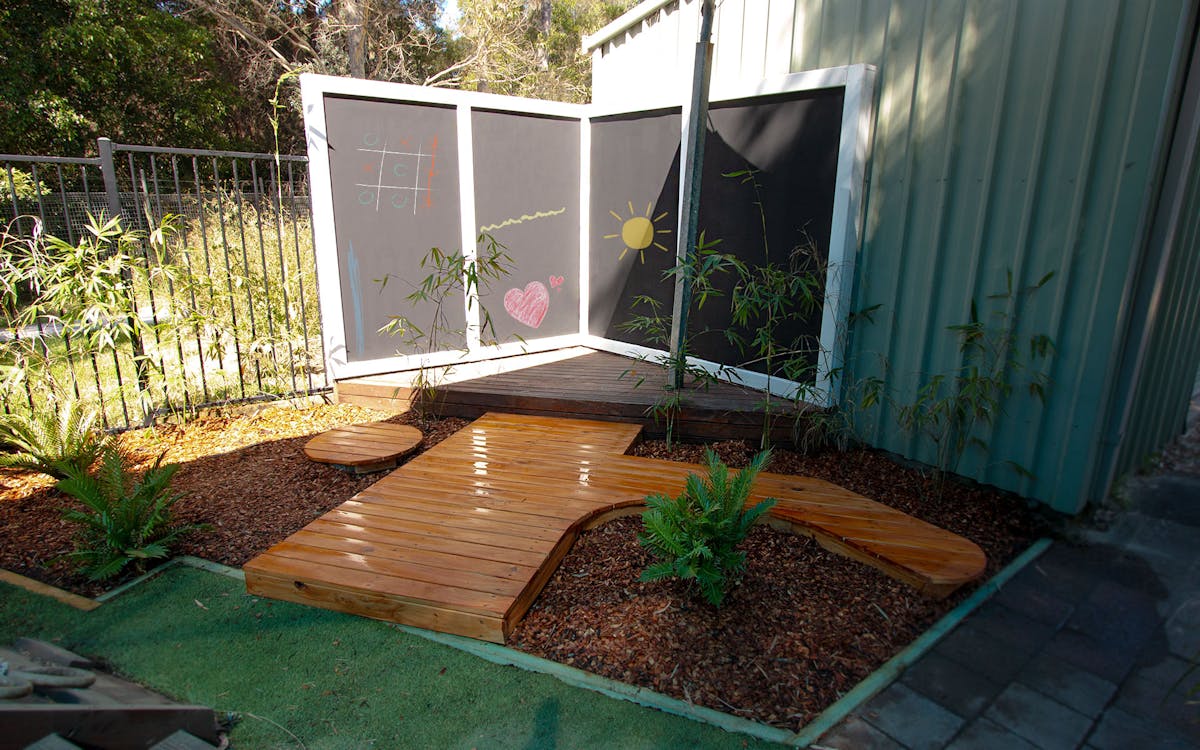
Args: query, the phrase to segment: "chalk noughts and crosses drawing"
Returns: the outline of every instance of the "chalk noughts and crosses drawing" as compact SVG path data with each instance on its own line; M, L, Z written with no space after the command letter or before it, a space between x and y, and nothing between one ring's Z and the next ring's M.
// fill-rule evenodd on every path
M397 145L391 145L375 133L368 133L363 137L361 146L355 150L363 156L362 173L372 175L367 181L356 183L359 203L378 211L382 208L409 209L415 214L419 205L428 208L432 207L432 184L435 173L438 140L435 135L426 148L424 143L418 140L415 147L409 138L402 138Z

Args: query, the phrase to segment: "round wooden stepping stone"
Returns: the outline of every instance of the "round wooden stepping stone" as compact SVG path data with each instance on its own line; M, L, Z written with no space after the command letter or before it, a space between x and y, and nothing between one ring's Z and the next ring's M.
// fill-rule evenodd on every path
M316 462L327 463L344 470L361 474L394 468L402 457L413 451L424 437L419 429L406 425L381 422L337 428L327 431L311 439L304 447L305 456Z

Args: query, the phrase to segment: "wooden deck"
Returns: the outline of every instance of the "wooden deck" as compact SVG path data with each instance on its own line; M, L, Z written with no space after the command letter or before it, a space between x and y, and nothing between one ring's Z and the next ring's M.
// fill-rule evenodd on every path
M622 455L638 437L640 425L489 413L245 565L248 592L501 643L508 638L584 527L641 509L645 495L654 492L678 493L689 471L700 467ZM986 561L981 549L968 540L826 482L809 478L764 474L755 482L753 502L770 495L779 501L768 517L771 523L815 538L828 548L870 564L930 594L942 597L982 573Z
M432 407L439 414L473 419L493 410L509 413L640 423L648 436L664 434L666 426L651 413L657 400L662 397L668 374L664 367L605 352L593 351L583 356L440 386L435 391ZM762 430L764 393L720 381L705 388L687 387L675 434L685 440L759 439ZM411 392L404 378L383 375L339 381L336 388L339 401L388 410L407 408ZM775 442L790 441L796 410L790 400L772 399L772 411L779 415L771 433Z

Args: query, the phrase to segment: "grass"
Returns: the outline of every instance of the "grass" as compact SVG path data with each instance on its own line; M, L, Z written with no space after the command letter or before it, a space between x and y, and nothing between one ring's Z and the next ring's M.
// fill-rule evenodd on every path
M306 748L310 750L410 747L467 748L756 748L777 747L712 727L566 685L551 677L493 664L376 621L249 596L238 580L192 568L174 567L87 613L0 583L0 642L25 635L50 640L84 655L103 658L122 674L183 701L207 705L243 717L230 736L236 746L248 748Z

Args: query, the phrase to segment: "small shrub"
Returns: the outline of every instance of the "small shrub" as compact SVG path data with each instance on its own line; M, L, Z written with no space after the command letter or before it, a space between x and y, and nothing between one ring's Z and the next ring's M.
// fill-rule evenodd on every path
M694 581L703 597L712 604L720 606L728 589L740 578L745 565L745 553L735 549L744 539L754 522L777 502L771 497L749 509L745 508L754 479L770 459L770 451L765 449L731 479L729 469L711 449L706 452L707 478L689 473L684 491L676 499L658 493L647 497L648 510L642 516L644 529L638 538L639 543L653 552L659 560L641 574L642 581L675 578Z
M5 443L16 450L12 453L0 455L0 467L26 469L43 473L59 479L67 478L71 469L80 474L86 473L109 442L108 436L97 428L98 413L72 397L52 397L39 405L31 415L13 413L0 415L0 443Z
M175 464L162 465L162 455L139 480L129 471L120 452L110 447L105 449L95 476L71 468L68 477L58 483L58 489L83 503L85 509L64 509L64 518L81 526L75 550L66 556L78 564L83 573L97 581L118 575L132 563L136 571L144 570L146 560L166 558L171 544L185 534L204 527L197 525L175 525L171 508L182 495L170 493L170 482L179 466Z

